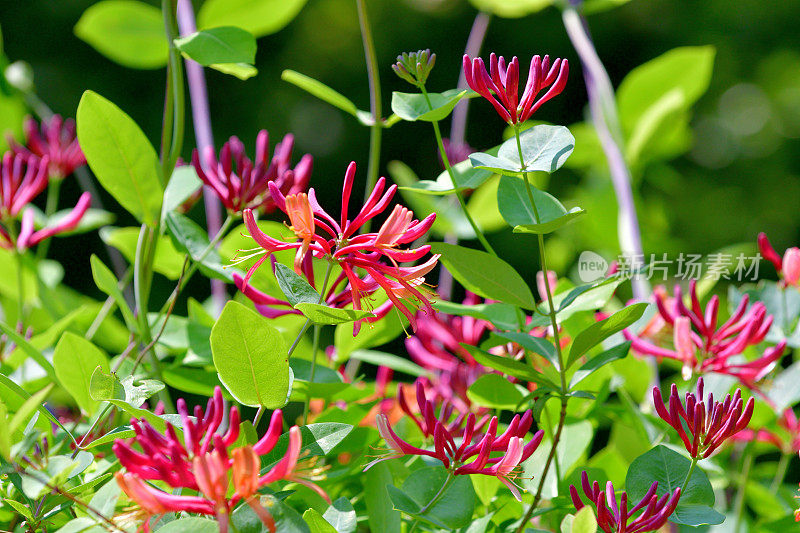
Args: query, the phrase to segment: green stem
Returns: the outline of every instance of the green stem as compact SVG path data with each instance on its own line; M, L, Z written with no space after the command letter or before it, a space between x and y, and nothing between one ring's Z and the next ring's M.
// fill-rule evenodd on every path
M371 126L367 185L365 191L365 201L377 182L379 170L382 132L383 126L382 122L381 93L377 59L374 42L365 4L365 0L356 0L360 28L365 55L370 91L370 110L373 121ZM367 221L364 225L364 232L369 232L371 221Z
M748 445L745 451L745 457L735 503L735 520L733 532L738 533L742 524L745 505L744 505L746 489L754 457L749 445Z
M253 427L257 429L257 427L265 411L266 410L264 406L259 406L253 421Z
M77 445L71 457L74 459L77 455L83 448L85 442L99 425L100 422L108 411L112 408L112 404L108 403L103 409L97 416L89 429L85 434L81 441Z
M548 312L553 330L554 342L558 358L562 395L568 392L566 381L566 377L558 327L556 312L553 300L552 292L547 277L548 270L546 254L544 243L544 238L542 234L537 234L538 240L540 260L541 266L545 281L544 285L548 304ZM534 200L528 172L524 172L523 176L529 201L532 207L535 221L538 224L540 220L538 209ZM519 126L514 127L521 167L526 168L524 157L521 145Z
M49 219L56 211L60 194L62 179L55 177L49 180L48 185L48 189L45 210L45 216ZM46 257L48 252L51 239L46 239L37 246L36 255L37 260L40 260Z
M682 486L681 491L681 495L685 494L686 491L693 472L699 460L699 457L692 458L689 470L688 470L686 478Z
M439 126L438 121L431 121L436 139L439 152L445 167L449 175L455 191L455 195L465 216L481 244L487 252L496 257L497 254L483 234L483 233L469 212L462 193L458 188L454 173L445 150L442 137ZM428 93L423 85L418 85L428 105L429 109L433 109Z
M547 474L555 458L557 446L560 439L565 422L568 402L566 376L566 371L561 346L557 318L550 285L547 279L548 268L543 234L537 234L541 268L545 277L545 289L548 306L548 314L550 318L558 361L558 370L560 378L561 394L561 409L557 429L553 439L553 443L542 473L535 497L523 520L516 531L521 533L531 518L540 501ZM534 200L528 172L524 172L523 176L529 201L532 206L535 222L539 224L540 218L536 204ZM521 168L526 168L521 144L519 126L517 125L514 130Z
M782 453L781 457L779 461L776 474L771 484L770 488L773 493L777 493L777 492L784 480L791 457L791 455L789 454Z
M311 366L309 378L309 382L310 384L314 382L317 359L317 354L319 343L319 339L321 327L319 324L314 324L313 338L311 356ZM327 266L322 288L320 292L319 299L317 303L321 304L324 300L332 269L333 264L330 260ZM311 390L309 386L304 406L303 425L307 425L308 414L311 398Z

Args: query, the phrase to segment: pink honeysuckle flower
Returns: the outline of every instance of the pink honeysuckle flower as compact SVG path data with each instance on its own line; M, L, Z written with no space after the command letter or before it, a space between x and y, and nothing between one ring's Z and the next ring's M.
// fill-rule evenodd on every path
M41 159L34 155L28 154L15 154L7 151L3 156L0 166L0 219L5 225L10 220L14 218L39 194L48 186L48 171L49 159L45 157Z
M751 441L755 440L771 444L775 446L785 454L794 454L800 452L800 421L797 417L792 408L786 408L778 420L778 426L785 431L778 433L769 429L761 428L756 431L748 429L744 429L736 434L733 438L739 441Z
M208 146L201 156L195 149L192 156L192 164L201 180L212 189L231 213L239 214L246 209L254 209L268 213L275 210L276 203L270 192L270 183L284 195L296 194L306 189L312 169L312 157L306 153L295 167L291 169L291 158L294 141L292 134L287 135L276 145L271 161L269 157L269 139L267 130L261 130L257 136L255 161L251 161L246 155L244 145L237 137L233 136L222 147L218 160L212 148Z
M417 327L415 315L401 302L399 298L413 299L420 303L430 315L434 312L423 286L424 278L435 266L439 256L434 254L427 262L413 266L399 266L399 264L417 261L430 252L430 244L414 249L404 249L400 247L412 242L426 233L435 220L435 213L420 221L413 219L413 213L397 205L377 232L358 234L363 224L386 210L397 188L395 184L386 189L386 180L380 177L361 211L351 221L348 209L350 197L355 177L356 166L353 161L348 167L344 181L341 218L337 221L320 206L313 188L306 194L284 195L274 183L269 184L270 193L278 208L289 216L297 241L285 243L262 232L251 209L244 209L245 226L264 254L249 271L240 284L240 288L248 285L251 276L273 252L292 249L296 251L295 270L298 274L308 276L311 267L303 268L309 256L335 262L343 271L330 286L327 295L334 295L340 285L345 284L350 294L349 300L343 300L339 303L350 304L355 309L362 310L362 299L381 289L386 293L390 303L408 318L413 328ZM280 300L275 301L265 298L262 305L281 305ZM357 333L361 321L357 321L353 330Z
M532 412L528 410L521 416L516 414L504 432L497 436L498 420L495 416L478 422L474 413L460 414L452 420L454 413L452 405L443 404L436 417L434 402L427 400L422 385L417 383L417 401L420 407L420 417L411 412L401 391L399 398L401 407L421 430L425 438L432 438L433 450L415 447L401 439L393 430L386 415L380 414L375 417L379 432L390 448L390 453L374 460L366 466L365 470L384 460L410 455L421 455L437 459L454 475L464 475L477 474L494 476L509 487L516 498L520 500L519 491L514 482L520 471L519 464L531 456L543 439L543 430L538 431L526 445L524 439L533 422ZM460 445L456 443L456 437L461 439ZM480 434L486 426L486 431Z
M33 210L26 206L47 187L48 179L49 157L45 156L41 159L32 154L5 152L0 165L0 248L23 251L57 234L73 230L78 224L91 204L91 195L87 192L82 194L76 205L70 213L51 225L35 231ZM17 231L16 226L20 213L22 214Z
M519 61L515 55L507 67L503 56L498 57L493 52L490 56L490 67L488 73L482 58L471 59L467 54L463 58L463 68L468 86L490 102L505 121L511 125L515 125L525 121L543 104L563 91L567 81L569 70L569 65L566 59L555 59L551 66L549 56L534 56L530 63L528 79L522 96L518 98L519 84ZM536 100L538 93L546 87L550 87L544 95Z
M748 347L762 342L772 326L773 316L768 314L763 303L757 302L748 308L749 296L745 295L731 316L722 326L718 327L719 297L713 295L704 310L699 301L695 280L690 283L691 307L684 305L681 288L676 285L673 298L669 298L664 289L654 291L654 297L662 323L655 327L652 322L636 336L628 330L623 331L626 338L632 342L632 348L639 354L678 360L683 363L683 375L686 380L694 373L718 372L739 377L746 386L751 387L772 368L783 352L783 344L769 350L760 358L746 365L732 364L729 359L740 354ZM659 333L669 325L673 328L673 348L662 347L656 344L660 339Z
M640 533L657 531L661 529L675 510L678 504L681 494L681 488L676 488L674 492L664 494L660 499L656 493L659 482L654 482L640 501L628 510L628 497L626 492L621 492L619 505L611 480L607 483L604 491L596 480L591 485L587 474L584 470L581 475L581 486L585 495L591 505L595 507L598 527L606 533ZM571 485L569 489L571 498L576 509L579 510L585 506L575 486ZM642 511L638 517L633 517L638 511Z
M89 192L84 192L80 197L77 204L69 214L57 221L57 223L35 231L34 224L34 213L32 209L27 209L23 214L19 233L16 245L17 249L21 251L34 246L43 241L57 234L74 230L78 225L91 204L91 196ZM0 246L3 246L2 239L0 239Z
M222 423L224 404L221 389L217 386L204 412L200 405L194 408L194 418L190 417L184 401L179 398L177 406L181 418L182 440L173 426L167 421L165 433L159 433L147 420L132 420L135 436L130 444L118 439L111 448L127 472L117 474L117 481L129 497L145 511L147 524L150 518L168 512L185 511L217 516L223 531L227 531L228 517L238 502L243 500L252 507L259 506L257 490L265 485L281 480L304 484L328 500L327 494L315 484L302 477L297 470L302 441L300 430L296 425L290 429L288 449L282 458L264 474L260 474L260 457L271 452L277 443L283 427L283 418L280 409L273 412L267 433L253 445L230 449L239 437L239 410L234 406L230 409L228 430L220 435L218 431ZM160 480L171 487L198 490L200 497L175 496L146 484L143 480ZM256 511L266 526L274 527L268 512L263 508ZM229 478L233 481L234 493L228 498ZM132 444L137 444L142 451L134 450Z
M75 121L70 118L65 120L59 115L54 115L48 119L43 119L40 126L33 118L29 117L24 122L25 143L24 147L9 137L9 145L15 154L28 155L32 154L40 158L48 158L49 165L48 169L49 179L59 180L71 175L75 169L86 164L86 160L77 140Z
M700 377L697 384L697 393L686 392L685 403L681 402L676 385L672 385L667 409L664 403L660 389L656 387L652 388L653 401L657 414L676 430L690 456L694 458L707 458L728 439L745 429L749 423L753 413L754 401L752 397L744 404L741 395L741 389L737 389L732 397L728 394L722 402L714 402L713 393L709 393L707 399L703 401L703 378Z
M800 287L800 248L794 247L787 249L782 258L775 250L764 232L758 234L758 244L761 255L773 264L776 270L782 278L782 283L786 286Z

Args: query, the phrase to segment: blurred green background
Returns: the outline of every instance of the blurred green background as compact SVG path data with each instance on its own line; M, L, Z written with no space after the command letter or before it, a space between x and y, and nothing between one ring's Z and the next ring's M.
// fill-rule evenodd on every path
M635 0L608 11L588 16L593 39L615 86L635 67L677 46L713 45L717 52L710 88L695 106L691 125L695 139L689 151L670 162L659 161L643 168L636 185L646 253L707 253L737 242L754 243L757 231L766 231L779 250L800 242L800 178L800 6L800 2L741 0ZM258 130L268 128L273 142L288 131L296 134L296 161L305 151L315 156L312 184L324 198L338 198L344 169L351 159L359 163L361 182L365 179L369 131L355 120L280 79L281 70L290 68L320 80L351 98L362 110L370 107L366 71L354 0L310 0L299 16L282 31L258 40L257 76L244 82L211 70L207 74L216 146L231 135L238 135L251 150ZM0 13L5 52L11 61L24 60L32 64L38 95L56 112L73 117L83 90L94 89L130 113L156 145L159 138L165 70L130 70L110 61L75 36L72 28L92 1L1 0ZM427 86L437 92L456 86L465 43L477 10L466 0L367 0L376 42L383 92L383 106L388 116L391 90L411 90L389 69L397 53L428 47L437 54L437 64ZM584 120L587 100L579 62L563 28L560 12L552 7L520 19L492 17L482 54L519 55L525 66L533 53L569 58L572 68L567 90L536 113L539 120L568 125ZM579 172L565 168L553 175L548 188L569 207L580 197L589 213L564 236L553 241L559 267L566 269L576 252L588 248L616 255L615 206L604 171ZM406 163L423 179L434 179L440 169L429 125L402 122L385 131L380 174L387 175L386 164L395 158ZM88 254L101 244L95 234L71 238L72 246L53 246L51 254L67 266L66 282L77 288L91 289ZM499 144L505 126L487 102L472 100L466 140L478 150ZM528 275L538 268L527 247L520 247L508 228L489 236L506 257ZM195 140L189 123L183 156L188 159ZM134 222L116 205L119 226ZM67 191L63 206L79 194L76 188Z

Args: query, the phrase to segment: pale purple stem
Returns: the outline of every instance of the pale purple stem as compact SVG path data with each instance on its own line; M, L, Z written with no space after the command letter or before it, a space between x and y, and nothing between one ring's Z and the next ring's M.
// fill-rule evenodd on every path
M469 103L469 99L463 99L456 106L452 114L449 144L457 151L466 144L466 128ZM490 15L480 11L474 20L465 48L465 53L471 57L479 55L485 38L490 20ZM440 272L437 293L444 299L449 299L452 294L453 280L452 275L446 268L441 268ZM462 89L467 87L465 75L461 69L457 86ZM451 244L458 244L458 237L454 234L445 235L444 241Z
M208 147L214 148L213 134L211 124L206 82L203 68L199 63L186 58L185 64L190 96L195 136L198 150L202 155ZM208 232L210 236L217 235L222 223L221 205L212 188L204 186L204 201ZM177 0L177 20L180 34L184 36L193 33L197 30L193 8L191 0ZM221 280L211 279L212 296L217 310L221 311L227 299L227 295L224 284Z
M564 24L569 37L582 62L593 124L608 162L610 173L618 204L618 235L621 252L632 259L632 265L641 266L644 258L641 237L631 184L631 175L621 148L621 135L613 87L606 71L589 36L585 22L574 8L566 8L563 13ZM637 300L646 301L650 293L649 283L636 275L632 282L634 296Z

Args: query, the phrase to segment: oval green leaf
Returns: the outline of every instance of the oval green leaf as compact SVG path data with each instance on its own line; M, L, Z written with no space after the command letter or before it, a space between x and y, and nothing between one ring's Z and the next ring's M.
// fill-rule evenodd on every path
M479 377L467 390L467 395L470 400L479 405L494 409L506 409L511 410L515 409L523 398L523 394L510 382L504 377L498 374L490 373Z
M53 355L53 361L56 375L60 383L75 400L79 407L89 415L93 415L101 403L91 398L90 393L91 378L96 368L100 367L104 372L108 372L109 368L108 358L102 351L89 341L82 337L66 331L56 346Z
M255 60L256 48L256 41L252 34L238 27L226 26L221 26L195 32L189 35L175 39L175 45L183 54L204 66L221 63L238 63L253 64Z
M520 133L520 140L525 166L521 165L516 138L512 137L502 144L496 156L482 152L471 154L469 159L474 167L487 169L497 173L512 176L519 176L527 172L540 171L551 173L560 168L571 154L574 148L575 140L569 129L563 126L543 125L537 125Z
M285 403L289 390L289 368L286 344L280 332L269 324L265 318L237 302L229 301L212 329L211 344L214 365L222 382L231 394L242 404L252 406L262 406L272 409L282 407Z
M198 14L198 21L199 27L204 28L211 26L235 26L246 30L257 38L277 32L291 22L304 6L307 0L205 0Z
M645 303L637 303L626 307L607 318L593 324L578 334L575 338L572 344L566 366L568 368L580 357L605 339L629 326L641 317L649 304Z
M109 59L129 68L146 69L160 68L166 65L168 57L168 43L160 9L142 2L130 0L104 0L89 7L83 14L74 28L75 35L90 45Z
M92 91L85 91L77 109L77 136L88 163L101 185L127 210L141 222L151 224L159 219L163 192L159 160L152 146L136 123L116 105Z
M432 243L432 253L441 254L440 261L465 288L485 298L492 299L527 309L534 309L536 304L530 289L520 275L508 263L497 257L485 252L445 243Z

